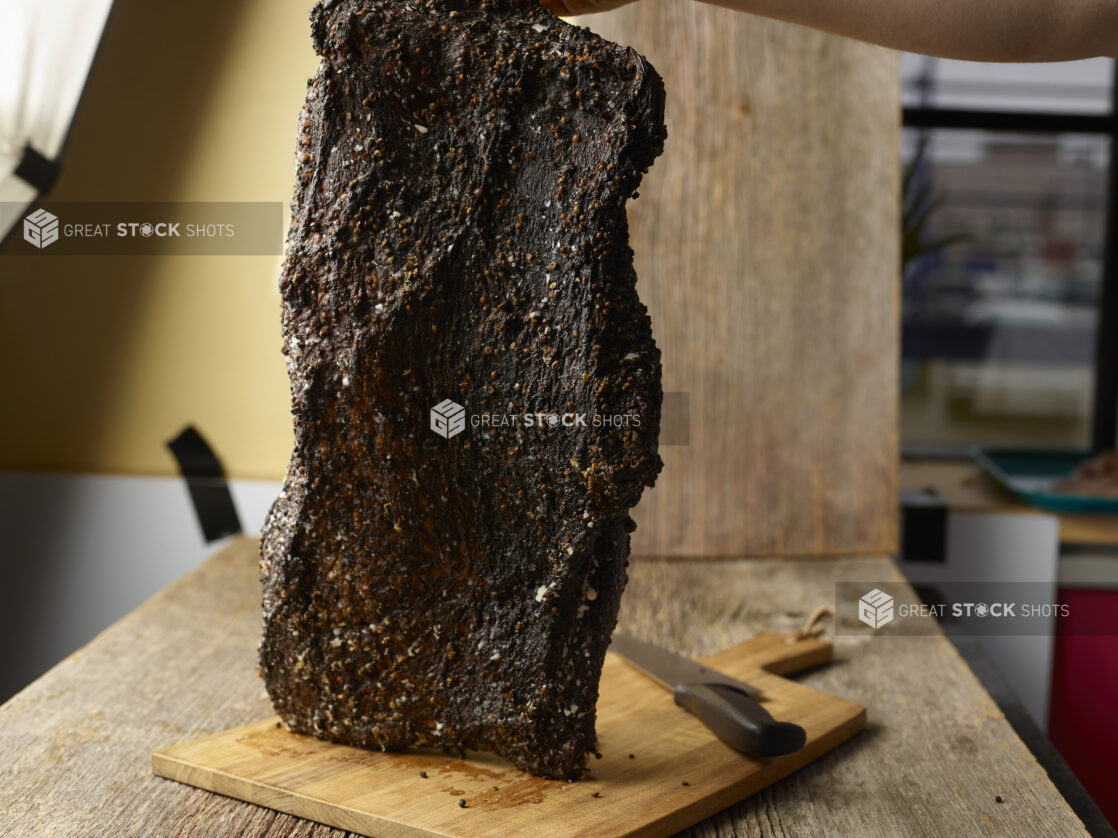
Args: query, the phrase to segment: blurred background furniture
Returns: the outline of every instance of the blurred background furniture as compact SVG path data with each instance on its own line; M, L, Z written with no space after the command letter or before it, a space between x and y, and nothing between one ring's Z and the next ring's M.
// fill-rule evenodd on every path
M1032 582L1051 590L1050 601L1067 606L1067 616L1055 615L1049 633L1029 636L988 636L974 638L1015 692L1039 728L1046 734L1109 819L1118 820L1118 797L1115 793L1114 754L1118 752L1118 728L1113 723L1113 708L1118 705L1118 543L1118 515L1051 514L1025 504L970 461L902 461L900 475L902 490L929 494L943 507L943 555L907 562L902 548L899 565L910 581L932 585L939 581Z

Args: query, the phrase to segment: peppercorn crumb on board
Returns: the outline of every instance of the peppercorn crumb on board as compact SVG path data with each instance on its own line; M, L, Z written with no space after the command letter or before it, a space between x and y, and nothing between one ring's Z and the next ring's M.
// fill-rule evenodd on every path
M832 645L819 639L765 633L701 661L763 689L762 702L777 720L799 723L807 732L806 746L794 754L767 760L752 759L729 749L692 716L674 704L671 694L609 652L602 674L597 722L599 759L592 759L585 779L572 783L534 777L491 754L469 754L465 760L436 751L378 752L334 744L284 730L275 717L155 751L151 761L156 775L367 836L596 836L669 836L781 779L851 737L865 725L865 707L780 677L831 661Z

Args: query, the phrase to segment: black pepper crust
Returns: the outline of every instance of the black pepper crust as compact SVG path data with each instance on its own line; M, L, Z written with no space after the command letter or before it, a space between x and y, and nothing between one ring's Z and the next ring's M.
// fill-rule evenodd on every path
M595 742L595 708L600 673L626 577L631 508L659 472L660 356L637 294L624 206L664 143L662 80L640 55L559 20L533 0L323 0L311 11L313 40L323 62L309 87L299 131L293 216L282 275L284 349L291 381L296 444L283 491L268 515L263 542L264 629L259 666L276 710L290 729L347 744L386 749L433 745L455 752L490 750L545 778L579 778ZM580 412L592 420L580 428L473 428L447 440L428 430L428 411L446 397L466 406L468 413ZM594 416L637 416L640 427L593 426Z

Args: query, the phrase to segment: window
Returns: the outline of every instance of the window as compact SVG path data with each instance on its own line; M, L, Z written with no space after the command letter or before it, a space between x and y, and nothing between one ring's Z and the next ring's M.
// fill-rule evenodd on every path
M1114 61L1105 59L1049 65L990 65L905 55L902 61L903 153L906 175L906 221L908 232L902 290L902 438L907 446L929 443L962 449L978 442L1068 447L1113 447L1118 406L1118 321L1115 264L1111 158L1116 131Z

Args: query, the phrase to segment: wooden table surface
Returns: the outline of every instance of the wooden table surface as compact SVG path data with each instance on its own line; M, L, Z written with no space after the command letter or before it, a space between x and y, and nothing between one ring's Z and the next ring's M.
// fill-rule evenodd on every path
M343 836L342 832L154 777L149 770L152 749L258 719L272 713L261 682L255 674L255 648L260 627L256 542L242 538L98 636L0 708L0 836L254 836ZM849 743L786 779L684 833L697 837L788 836L1079 836L1087 833L946 638L934 636L837 637L835 663L804 676L805 682L866 705L869 725ZM816 606L833 604L834 580L891 581L900 575L886 558L840 558L823 560L634 561L620 621L622 630L690 654L710 653L761 631L795 631Z

